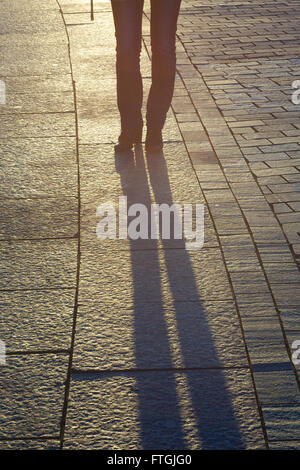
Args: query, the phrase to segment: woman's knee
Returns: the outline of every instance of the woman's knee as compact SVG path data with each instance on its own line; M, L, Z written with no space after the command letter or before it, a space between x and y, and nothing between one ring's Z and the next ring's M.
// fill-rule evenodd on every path
M141 50L141 46L135 43L126 41L123 42L121 41L117 43L116 49L117 61L118 65L125 69L129 69L134 68L139 65L140 59Z
M153 58L161 59L163 61L169 62L173 62L176 58L176 46L175 41L163 38L159 40L152 41L151 47L152 51L152 54Z
M169 76L169 75L174 73L174 70L176 66L176 51L175 46L171 48L170 44L161 43L152 47L152 63L154 67L155 72L161 75L165 75Z

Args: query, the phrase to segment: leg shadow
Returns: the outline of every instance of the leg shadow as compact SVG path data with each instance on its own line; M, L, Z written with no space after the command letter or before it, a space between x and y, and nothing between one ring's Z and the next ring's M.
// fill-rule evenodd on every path
M237 423L230 393L222 370L223 364L219 359L215 343L207 317L206 308L201 300L197 285L191 258L193 252L187 251L183 240L176 240L176 248L169 249L168 240L162 240L163 250L167 273L173 298L183 365L187 369L205 366L201 371L193 370L187 371L186 376L195 420L201 444L204 449L218 448L243 449L244 445L238 423ZM164 203L170 206L178 201L173 201L166 162L163 152L159 154L146 156L149 178L155 201L158 205ZM212 265L212 273L211 282L214 282Z
M215 449L219 448L240 449L244 448L239 426L236 420L231 396L223 374L212 334L206 316L206 311L199 294L191 259L183 240L152 240L130 240L130 246L133 288L135 349L137 373L135 372L139 404L141 447L145 449L188 449L194 448ZM148 208L150 232L150 211L151 203L173 205L173 201L164 153L144 157L141 146L135 149L135 153L121 154L115 156L116 168L120 175L123 193L128 199L128 207L136 203L143 204ZM173 343L174 334L178 341L177 347Z

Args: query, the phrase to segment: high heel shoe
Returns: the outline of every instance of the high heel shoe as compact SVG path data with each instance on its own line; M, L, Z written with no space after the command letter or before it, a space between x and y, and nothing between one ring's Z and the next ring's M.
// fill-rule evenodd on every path
M118 139L118 142L115 144L114 148L116 152L127 152L131 150L134 144L138 144L141 143L142 139L142 128L132 131L121 131L121 133Z
M163 148L162 130L153 129L148 129L147 132L145 144L145 148L148 153L159 153Z

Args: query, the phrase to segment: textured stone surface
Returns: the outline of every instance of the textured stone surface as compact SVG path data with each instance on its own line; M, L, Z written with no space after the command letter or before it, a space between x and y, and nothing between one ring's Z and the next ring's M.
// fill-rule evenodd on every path
M84 440L88 440L88 448L129 450L130 449L223 449L264 448L262 432L257 425L257 413L253 395L249 395L250 377L246 371L208 371L170 372L157 371L153 372L98 374L74 377L72 382L65 448L85 448Z
M98 79L98 88L87 91L85 87L79 88L78 101L79 129L79 144L104 143L111 143L116 142L120 131L120 124L116 117L117 108L116 107L116 85L115 78L107 79L107 73L102 68L102 65L97 54L97 63L104 76ZM166 141L180 141L181 137L174 118L171 112L169 112L163 133ZM94 70L98 67L92 64L88 68L86 72L81 72L79 76L84 76L87 80L91 73L95 74ZM144 93L145 101L148 94L150 85L149 79L145 79ZM114 63L114 59L110 58L108 64ZM114 67L111 72L114 77L115 73ZM145 104L143 110L145 113Z
M1 18L2 34L21 33L29 34L42 32L44 33L57 31L58 32L64 33L64 27L57 4L54 0L50 0L50 11L44 8L41 13L38 8L32 9L28 4L27 8L22 11L22 15L18 14L22 8L19 3L14 10L12 16L10 13L10 8L3 8L1 12ZM37 8L37 3L35 0L35 4Z
M73 138L64 138L30 139L6 139L1 141L0 152L1 158L0 162L1 174L1 179L0 194L1 198L5 197L22 198L27 198L51 196L77 196L76 152L75 142Z
M83 244L87 241L100 245L109 246L113 243L114 247L118 246L133 249L145 247L153 249L157 242L152 240L147 241L143 240L132 241L124 240L104 241L96 240L95 228L100 219L96 215L96 209L101 204L109 202L118 207L119 197L126 196L128 207L136 203L146 206L150 215L151 204L187 204L193 204L194 215L196 210L195 204L204 204L204 198L198 188L198 184L191 167L184 164L185 151L182 145L166 144L163 157L147 158L139 148L135 154L135 161L133 155L118 155L114 156L111 146L106 145L80 146L81 162L81 220L82 240ZM204 233L205 246L216 246L217 242L212 222L206 208L205 212ZM182 241L170 240L164 240L164 246L183 247ZM185 186L178 185L178 180L184 176L186 182Z
M0 290L24 289L57 288L74 288L76 280L77 241L66 240L48 241L33 242L27 241L13 242L0 242L0 265L3 274L1 278L0 285Z
M88 298L109 302L113 299L117 299L126 304L141 301L158 301L171 299L181 301L227 300L233 297L220 254L216 250L212 249L188 252L176 249L154 252L148 250L134 251L123 251L118 254L113 249L95 249L91 251L89 245L82 245L81 250L82 255L81 282L81 290L82 300Z
M75 121L73 113L58 113L54 114L39 114L8 115L2 120L0 130L0 139L4 139L12 137L49 137L56 136L60 137L71 136L75 137Z
M75 290L71 290L51 291L0 292L0 305L1 313L0 322L1 338L6 344L6 350L10 353L16 351L36 351L66 349L70 348L70 343L72 327Z
M269 446L270 450L299 450L300 448L300 441L296 441L290 440L292 441L271 441Z
M28 0L24 3L23 0L3 0L0 7L0 11L7 12L9 6L9 9L17 12L21 10L25 11L28 10L32 11L35 10L41 11L48 10L57 10L57 4L55 0Z
M16 440L6 440L0 441L0 450L55 450L59 450L59 440L51 440L50 439L46 440L37 439L33 440L25 440L20 439Z
M0 437L12 438L17 437L24 438L50 436L55 437L59 436L60 424L64 395L64 382L66 377L68 361L66 355L53 355L37 355L9 356L6 365L1 367L0 372L1 392Z
M300 414L300 410L299 406L293 406L287 407L282 406L278 407L263 407L263 413L266 425L267 434L270 441L287 440L292 440L299 441L300 434L299 419Z
M137 368L141 369L154 368L211 367L248 366L237 315L233 304L229 302L176 302L172 305L163 305L159 302L146 304L140 303L125 309L119 304L92 304L87 301L79 309L77 324L75 353L73 367L87 370L92 367L102 370Z
M300 329L300 306L296 307L287 307L280 310L280 316L284 326L287 331L291 330L294 331L299 331Z
M10 76L21 75L35 75L54 74L58 72L67 74L69 72L68 53L66 44L56 44L56 47L45 47L38 42L33 35L33 40L31 44L22 43L22 48L16 49L16 45L7 45L1 54L0 75L6 75ZM26 27L27 14L24 19L24 26ZM52 16L50 12L48 14Z
M69 93L73 92L71 74L69 70L67 74L38 76L38 75L6 77L5 80L7 94L27 94L32 95L43 94L47 95L53 93L53 94L69 92ZM16 35L16 38L22 43L28 36ZM60 34L54 36L53 42L55 43L61 36ZM49 35L46 36L49 42Z
M186 153L183 145L166 144L163 156L146 157L142 149L138 147L134 158L133 154L114 154L112 145L90 146L80 146L80 151L82 156L81 165L82 196L84 201L89 200L94 200L99 204L114 200L118 201L118 197L124 195L128 196L128 204L139 202L147 205L151 202L172 204L177 203L183 204L204 203L204 199L201 193L194 173L189 165L185 165ZM182 187L178 182L184 176L188 183Z
M2 200L0 210L0 239L4 240L13 239L26 239L55 238L72 238L76 236L78 232L77 219L77 209L78 201L75 197L66 199L54 198L45 199L9 200Z
M275 371L254 372L254 376L257 392L262 406L267 406L276 402L278 405L291 404L298 404L300 400L298 387L292 369L288 370L276 370L276 364L274 367Z
M29 94L7 94L6 99L6 106L0 106L0 114L36 113L54 112L63 113L74 111L73 94L72 92L59 93Z

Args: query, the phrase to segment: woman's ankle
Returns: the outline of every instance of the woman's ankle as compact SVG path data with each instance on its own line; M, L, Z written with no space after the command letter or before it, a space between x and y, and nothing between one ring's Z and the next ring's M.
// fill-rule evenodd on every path
M163 148L163 144L162 131L163 130L159 129L148 128L147 131L146 137L145 146L147 152L158 152L162 150Z

